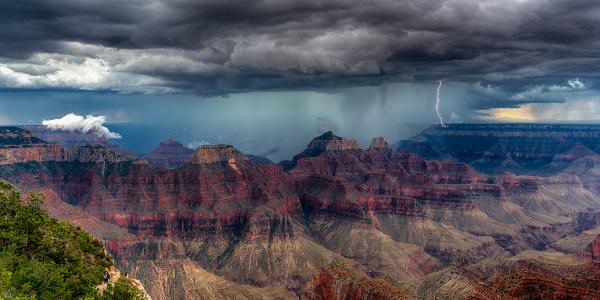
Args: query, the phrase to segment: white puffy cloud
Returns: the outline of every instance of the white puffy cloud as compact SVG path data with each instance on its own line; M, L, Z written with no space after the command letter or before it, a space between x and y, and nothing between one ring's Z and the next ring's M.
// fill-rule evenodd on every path
M70 113L69 113L61 118L49 120L43 120L42 124L53 130L61 130L73 132L92 133L100 137L103 137L109 139L120 139L121 135L111 131L103 125L106 121L106 116L100 116L88 115L85 117Z

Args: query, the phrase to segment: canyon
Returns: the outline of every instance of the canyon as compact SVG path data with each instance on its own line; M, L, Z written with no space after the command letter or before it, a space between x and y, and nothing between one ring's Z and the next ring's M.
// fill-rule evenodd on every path
M364 150L356 141L327 132L311 140L304 151L279 164L243 153L229 145L207 145L191 150L174 141L165 141L149 154L140 156L102 144L89 143L62 145L44 141L25 129L10 127L0 128L0 177L27 192L41 192L45 197L44 207L51 216L71 222L103 241L120 269L141 280L153 299L429 299L433 297L452 299L516 299L574 294L590 299L597 297L600 248L600 176L598 170L600 129L593 126L555 125L490 125L452 124L446 127L433 126L413 139L392 145L378 137Z

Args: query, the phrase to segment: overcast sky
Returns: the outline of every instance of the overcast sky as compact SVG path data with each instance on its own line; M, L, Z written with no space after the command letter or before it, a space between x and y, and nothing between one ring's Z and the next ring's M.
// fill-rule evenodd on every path
M600 1L594 0L351 0L328 1L266 0L261 1L223 0L53 0L0 0L0 123L41 123L43 119L58 118L69 113L105 115L109 122L187 122L192 126L250 126L257 110L261 111L259 123L275 131L278 127L299 129L306 136L326 127L335 128L349 135L391 135L398 123L437 123L434 107L437 81L442 79L440 113L447 122L525 121L530 122L596 122L600 117L599 85L600 47ZM221 119L209 124L190 116L189 111L210 111Z

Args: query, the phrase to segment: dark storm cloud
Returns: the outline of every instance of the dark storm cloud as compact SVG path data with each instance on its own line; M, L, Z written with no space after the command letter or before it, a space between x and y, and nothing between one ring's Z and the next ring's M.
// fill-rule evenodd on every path
M537 87L541 81L563 83L569 78L580 77L590 81L599 74L596 67L600 61L600 3L595 0L435 0L351 0L325 1L265 0L261 1L223 0L192 1L188 0L83 1L71 0L0 0L0 63L4 62L5 70L0 69L0 82L9 87L52 86L60 81L61 87L122 89L124 84L140 87L135 91L142 91L151 86L173 91L210 94L276 89L305 89L373 85L391 81L431 81L441 79L490 85L503 90L492 95L474 89L474 107L481 108L537 102L561 102L562 97L550 94L511 99L515 94ZM83 63L87 57L95 60L86 62L93 67L93 76L86 81L43 77L66 60L71 64ZM56 65L48 66L45 59L34 56L40 53L59 54Z

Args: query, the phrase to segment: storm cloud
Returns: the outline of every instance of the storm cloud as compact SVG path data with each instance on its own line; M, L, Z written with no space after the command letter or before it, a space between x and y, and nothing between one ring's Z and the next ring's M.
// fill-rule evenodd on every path
M596 67L600 62L600 3L594 0L404 0L400 1L380 0L297 1L283 0L243 1L142 0L128 1L25 0L19 1L1 0L0 8L0 86L7 88L69 88L141 93L190 93L202 95L277 89L289 90L377 85L387 82L433 81L441 79L490 85L509 93L521 92L545 82L558 84L575 77L592 82L598 74ZM521 100L532 102L548 102L548 98Z

